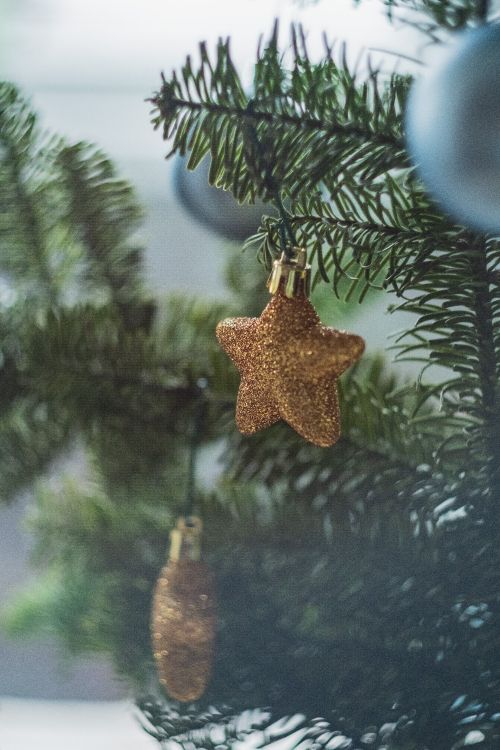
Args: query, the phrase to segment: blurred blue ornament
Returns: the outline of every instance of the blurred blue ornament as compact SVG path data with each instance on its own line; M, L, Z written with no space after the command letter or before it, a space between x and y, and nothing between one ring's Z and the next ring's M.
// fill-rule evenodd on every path
M500 23L474 29L458 34L438 65L416 82L410 94L406 115L406 128L408 149L412 158L419 166L420 174L429 191L446 212L459 222L478 230L500 232Z
M205 159L194 172L187 169L187 159L179 158L176 162L173 176L175 193L186 210L201 223L211 229L214 233L233 241L243 241L256 232L263 214L273 214L275 209L259 200L254 204L248 204L240 205L230 192L211 186L208 181L210 162L209 158Z

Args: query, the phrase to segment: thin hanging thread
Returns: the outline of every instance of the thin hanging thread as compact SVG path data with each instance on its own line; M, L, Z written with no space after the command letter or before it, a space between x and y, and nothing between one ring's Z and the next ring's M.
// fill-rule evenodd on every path
M490 7L490 0L478 0L477 13L479 19L481 23L486 24L488 20L488 18Z
M199 445L201 440L205 418L206 404L205 390L207 387L207 380L201 379L197 382L198 397L193 418L190 440L188 471L186 488L185 509L185 516L189 517L195 514L195 494L196 472Z
M279 231L281 248L287 259L291 260L294 256L293 248L297 245L296 238L289 220L288 214L283 204L279 188L272 173L272 167L266 160L263 147L259 140L256 127L254 123L253 119L248 119L244 122L243 129L243 137L246 138L252 152L247 162L249 169L252 169L252 160L251 156L255 155L257 163L257 169L254 171L263 173L263 179L261 174L254 173L253 176L256 182L262 184L272 199L280 216ZM250 99L245 110L252 115L254 111L254 100Z

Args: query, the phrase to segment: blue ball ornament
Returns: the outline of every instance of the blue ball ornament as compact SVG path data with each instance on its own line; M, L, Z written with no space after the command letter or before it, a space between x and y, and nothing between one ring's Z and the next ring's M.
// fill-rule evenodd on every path
M234 241L241 242L257 231L263 214L273 213L272 207L258 200L253 204L239 205L230 192L209 185L208 178L210 163L208 157L201 163L196 171L189 171L186 166L187 159L179 158L174 169L174 190L184 208L201 223L218 235Z
M479 231L500 232L500 24L481 27L458 34L439 64L415 83L410 93L406 114L406 133L408 150L429 192L446 212L457 221Z

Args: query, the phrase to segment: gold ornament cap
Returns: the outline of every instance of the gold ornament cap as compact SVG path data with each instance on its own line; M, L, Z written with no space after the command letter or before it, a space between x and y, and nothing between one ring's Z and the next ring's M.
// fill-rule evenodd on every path
M268 288L271 294L275 294L280 288L286 297L291 299L301 296L309 297L310 287L311 266L307 264L307 251L303 248L294 248L294 258L288 258L283 252L280 259L274 261L272 271L267 283Z
M200 560L201 554L201 538L203 526L201 519L197 516L179 517L176 527L170 532L170 541L169 560L175 562L182 560Z

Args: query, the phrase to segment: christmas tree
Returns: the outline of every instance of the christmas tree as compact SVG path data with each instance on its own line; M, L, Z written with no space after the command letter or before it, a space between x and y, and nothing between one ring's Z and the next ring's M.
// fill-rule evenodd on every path
M13 85L0 88L0 228L2 273L7 280L1 294L0 491L5 502L24 486L35 486L36 503L31 522L44 572L36 586L10 605L3 618L14 632L55 632L70 652L105 652L134 689L147 731L167 747L170 740L189 747L229 747L258 729L252 740L262 745L287 736L289 747L442 750L474 744L496 749L500 742L500 557L497 528L500 456L498 239L453 223L437 209L424 190L405 147L403 117L412 79L371 69L357 75L327 41L322 59L310 59L303 29L292 28L290 45L280 47L277 28L259 49L251 92L245 90L224 40L213 53L204 46L152 96L153 120L174 153L188 156L188 169L210 157L210 182L245 203L261 199L275 206L247 244L257 252L232 259L229 272L232 294L219 303L178 297L154 301L145 289L134 232L141 215L132 191L98 149L42 135L32 110ZM263 283L274 260L298 247L307 249L314 287L339 314L347 302L368 305L373 294L388 292L391 308L408 313L408 325L391 345L398 359L422 363L416 382L401 374L390 353L364 358L339 381L343 433L332 448L313 446L282 421L251 436L240 435L233 422L239 375L214 338L217 323L229 315L258 315L268 299ZM180 703L167 697L158 684L150 639L150 613L154 586L165 560L168 534L180 516L196 512L203 520L203 556L215 576L217 595L216 635L210 684L199 700ZM432 36L485 21L485 3L401 0L387 4L391 15L410 9L415 23ZM220 455L221 475L210 485L194 475L194 455L215 447ZM77 446L87 460L76 476L47 476L53 460Z

